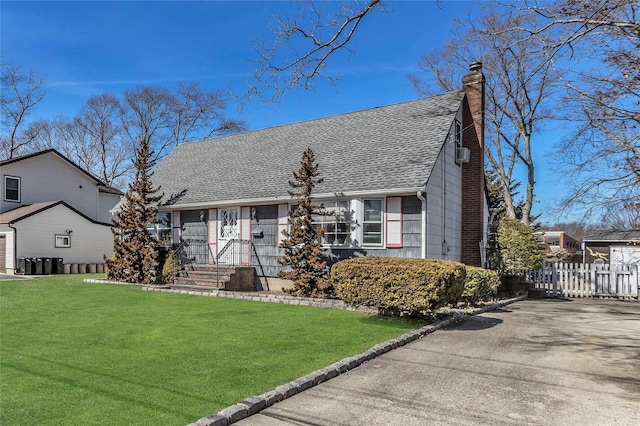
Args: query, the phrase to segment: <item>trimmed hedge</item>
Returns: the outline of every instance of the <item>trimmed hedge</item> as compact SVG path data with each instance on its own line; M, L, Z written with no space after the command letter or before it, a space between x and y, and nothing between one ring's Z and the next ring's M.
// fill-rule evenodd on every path
M342 261L333 265L330 277L339 298L351 305L366 305L405 316L428 316L441 307L457 302L463 292L466 274L465 265L447 260L370 257L361 257Z
M464 302L475 303L485 299L492 294L497 288L499 284L499 275L494 271L472 266L466 266L466 280L464 285L464 289L461 298Z

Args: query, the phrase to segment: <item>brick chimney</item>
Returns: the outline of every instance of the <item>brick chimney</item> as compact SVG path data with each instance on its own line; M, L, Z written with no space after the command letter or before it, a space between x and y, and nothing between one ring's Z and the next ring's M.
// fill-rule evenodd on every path
M485 94L485 78L482 72L482 62L474 62L469 67L470 72L463 77L462 81L464 90L466 94L462 114L462 145L470 150L470 161L462 166L462 234L461 261L467 265L476 266L482 266L481 245L484 239L486 217L485 210L484 145L484 130L485 110L484 106Z

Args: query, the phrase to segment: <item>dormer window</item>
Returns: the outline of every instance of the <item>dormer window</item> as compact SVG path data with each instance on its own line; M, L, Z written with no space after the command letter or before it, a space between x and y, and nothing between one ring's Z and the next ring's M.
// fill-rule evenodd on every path
M20 202L20 178L12 176L4 176L4 201Z

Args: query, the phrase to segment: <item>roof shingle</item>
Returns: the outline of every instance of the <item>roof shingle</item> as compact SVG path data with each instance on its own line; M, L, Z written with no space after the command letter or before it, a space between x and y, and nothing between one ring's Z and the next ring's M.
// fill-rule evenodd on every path
M293 170L299 169L302 152L309 146L313 149L323 183L316 187L316 194L381 191L424 187L445 141L449 130L464 97L464 92L452 92L443 95L350 113L190 143L183 144L175 148L154 170L153 181L165 195L162 202L180 205L271 198L290 198L287 193Z

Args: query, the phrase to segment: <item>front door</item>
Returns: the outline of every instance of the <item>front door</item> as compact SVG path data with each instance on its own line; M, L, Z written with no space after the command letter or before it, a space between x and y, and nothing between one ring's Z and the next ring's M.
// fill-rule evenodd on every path
M219 209L219 219L218 246L219 261L222 263L236 263L237 259L234 258L234 251L230 247L226 249L225 248L230 240L239 239L240 233L239 208Z

